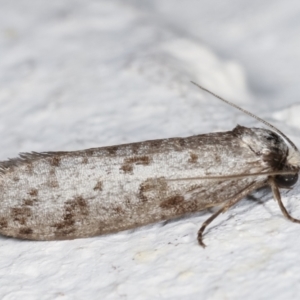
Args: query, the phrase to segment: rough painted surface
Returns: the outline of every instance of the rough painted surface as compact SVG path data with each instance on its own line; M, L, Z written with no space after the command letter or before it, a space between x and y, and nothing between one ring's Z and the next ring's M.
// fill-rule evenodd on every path
M173 4L168 4L172 22L165 20L161 13L149 12L146 1L61 1L41 2L36 0L7 2L2 0L0 14L1 45L0 62L0 114L1 160L17 156L18 152L66 151L154 139L230 130L237 124L253 126L253 121L199 91L188 80L200 82L224 96L272 121L300 146L297 94L299 84L293 86L295 77L288 79L290 73L279 64L280 60L270 62L267 57L257 62L252 55L246 63L254 66L251 70L259 82L261 72L270 72L262 78L286 78L286 82L270 92L270 84L254 89L246 79L248 72L241 60L236 60L245 48L255 50L261 37L260 49L277 53L281 48L276 48L276 20L280 19L285 35L293 41L279 39L285 50L295 61L290 67L284 60L285 68L295 69L298 59L292 52L300 53L294 36L300 29L299 21L293 23L291 17L300 9L297 2L284 3L285 10L281 10L281 1L267 1L265 6L248 10L239 9L250 18L235 19L226 32L236 39L234 44L225 38L221 42L232 50L223 53L232 60L225 60L221 47L216 52L191 34L191 30L180 26L177 15L172 13ZM267 189L254 195L263 202L245 200L222 216L210 227L205 238L208 247L204 250L198 246L194 233L211 212L206 211L180 220L148 226L137 230L73 241L33 242L0 237L1 254L0 263L0 299L9 299L104 299L271 299L294 298L299 295L300 265L299 260L299 226L284 219L270 193ZM283 200L291 214L299 217L299 183L294 189L283 193ZM224 8L212 22L224 29ZM205 11L205 2L190 7L190 12ZM253 31L253 21L258 27L261 21L268 38L264 40L265 31ZM190 18L189 28L199 29L199 23ZM271 102L272 95L278 99L285 95L282 102ZM36 191L31 189L27 200L34 198ZM212 29L204 22L200 31ZM248 35L249 43L240 47ZM267 14L269 27L264 26ZM103 187L99 184L94 187L99 191ZM288 98L287 83L292 96ZM230 17L229 1L226 8ZM278 72L273 71L278 61ZM255 35L257 40L250 42Z

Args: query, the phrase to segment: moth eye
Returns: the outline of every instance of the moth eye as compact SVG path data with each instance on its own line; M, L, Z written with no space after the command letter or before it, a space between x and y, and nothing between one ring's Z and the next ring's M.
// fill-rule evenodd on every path
M273 140L277 142L278 140L278 136L275 134L271 132L272 133L268 134L270 135L265 138L270 141Z
M294 174L292 175L279 175L275 176L275 181L279 187L290 187L294 185L298 180L298 174Z

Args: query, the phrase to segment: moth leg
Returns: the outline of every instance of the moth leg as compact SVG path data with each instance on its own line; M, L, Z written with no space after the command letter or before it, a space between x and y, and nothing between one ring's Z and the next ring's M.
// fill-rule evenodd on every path
M255 182L251 184L245 188L237 194L230 200L228 200L224 206L216 212L204 222L198 232L198 236L197 237L199 245L201 245L204 249L206 246L203 242L203 233L207 226L218 216L222 213L226 212L229 208L233 206L251 192L256 189L266 185L268 183L265 181L262 182L258 182L260 183ZM300 222L300 221L296 220L299 222Z
M198 237L197 235L198 241L198 242L204 249L206 246L203 242L203 233L207 226L218 216L222 213L226 212L229 208L233 206L245 196L241 196L243 197L234 198L223 206L223 207L216 212L204 222L198 232Z
M269 184L271 187L273 194L274 197L278 203L279 206L281 211L285 217L291 221L296 223L300 223L300 220L298 219L293 218L288 212L284 206L282 202L280 192L276 184L272 178L269 178Z
M203 241L203 233L207 226L219 215L223 212L225 207L222 207L221 209L216 212L205 221L202 225L198 232L197 238L198 240L199 245L205 248L206 246Z

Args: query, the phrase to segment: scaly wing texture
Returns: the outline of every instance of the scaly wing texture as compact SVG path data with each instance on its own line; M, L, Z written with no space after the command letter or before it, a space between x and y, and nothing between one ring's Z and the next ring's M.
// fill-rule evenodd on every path
M168 179L202 176L223 175L270 171L270 165L262 161L262 157L249 148L234 131L189 137L158 140L71 152L57 152L22 154L17 158L1 163L2 175L0 184L1 190L0 233L11 236L39 240L68 239L90 236L127 229L197 211L217 205L236 196L256 180L258 185L266 184L266 176L231 180L217 180L168 181Z

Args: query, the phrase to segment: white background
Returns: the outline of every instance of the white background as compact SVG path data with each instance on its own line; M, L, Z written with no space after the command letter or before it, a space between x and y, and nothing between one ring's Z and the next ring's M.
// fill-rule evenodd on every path
M300 52L300 2L291 0L239 1L235 0L215 1L204 0L164 1L154 0L100 1L92 0L12 1L0 0L0 159L17 156L18 152L39 151L73 150L145 140L230 130L236 125L257 126L261 125L192 86L189 81L194 80L221 95L268 120L285 132L300 147L300 87L299 82ZM198 246L196 239L197 230L210 215L208 211L170 222L165 222L121 233L71 241L37 242L0 237L0 299L254 299L298 299L300 291L300 225L285 221L269 190L255 194L259 201L246 199L215 221L206 231L205 240L208 246L205 250ZM298 183L293 190L281 193L288 209L295 216L300 216L300 189Z

